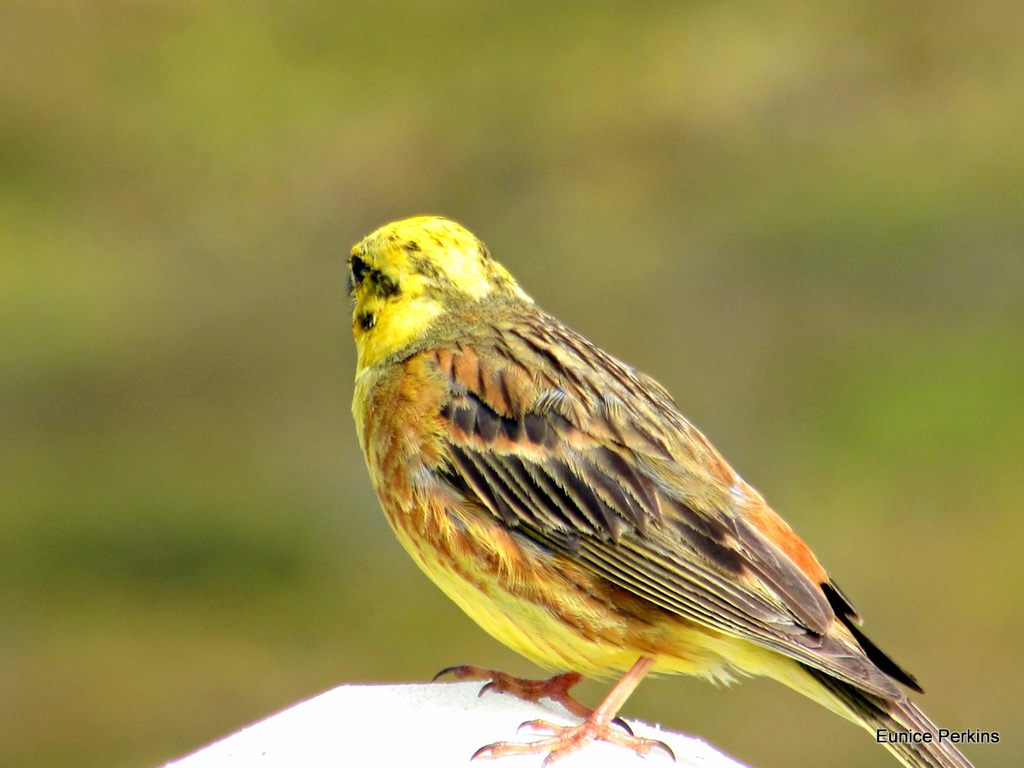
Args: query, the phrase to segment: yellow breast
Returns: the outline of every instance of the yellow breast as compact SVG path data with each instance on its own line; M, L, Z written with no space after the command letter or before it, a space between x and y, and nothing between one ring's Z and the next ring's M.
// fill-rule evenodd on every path
M371 477L388 521L404 548L433 582L487 632L517 652L548 669L577 671L596 678L628 670L640 655L656 656L661 671L682 671L722 677L722 655L713 649L714 637L596 577L563 556L553 554L506 528L486 510L472 505L439 480L436 470L445 462L440 411L448 386L425 355L417 355L384 371L365 372L357 383L354 410Z

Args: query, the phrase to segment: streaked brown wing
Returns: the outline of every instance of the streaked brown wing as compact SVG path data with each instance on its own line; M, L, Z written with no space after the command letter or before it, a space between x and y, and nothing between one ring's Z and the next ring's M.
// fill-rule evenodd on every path
M449 463L441 472L452 488L541 546L586 565L606 579L664 609L729 635L750 640L847 680L870 691L889 696L899 691L859 650L829 634L835 615L825 593L784 552L731 508L730 489L721 485L735 476L696 430L686 422L661 387L597 349L552 318L541 328L519 320L503 324L492 347L475 338L470 346L432 351L439 369L449 377L450 397L442 410Z

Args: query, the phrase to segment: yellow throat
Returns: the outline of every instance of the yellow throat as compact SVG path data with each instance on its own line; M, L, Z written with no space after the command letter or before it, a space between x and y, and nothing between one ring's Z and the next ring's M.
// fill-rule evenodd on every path
M357 375L397 352L422 335L437 318L458 304L482 299L495 291L512 294L523 300L531 301L507 271L491 257L485 245L470 232L454 222L440 217L421 216L390 223L373 232L353 247L349 258L351 295L354 302L352 326L358 354Z

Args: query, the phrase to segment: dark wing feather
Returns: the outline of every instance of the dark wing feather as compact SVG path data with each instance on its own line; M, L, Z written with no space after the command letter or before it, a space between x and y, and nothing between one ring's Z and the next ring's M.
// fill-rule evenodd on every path
M828 634L834 615L826 595L780 550L730 508L729 488L721 488L722 474L734 476L704 440L682 416L659 386L618 362L552 319L550 324L524 332L522 321L502 328L498 338L517 337L523 343L515 350L473 344L471 349L449 351L450 399L444 408L449 465L441 470L453 487L485 508L504 524L546 548L584 564L613 583L670 612L783 653L875 693L890 696L899 690L862 653ZM665 476L666 460L685 482Z

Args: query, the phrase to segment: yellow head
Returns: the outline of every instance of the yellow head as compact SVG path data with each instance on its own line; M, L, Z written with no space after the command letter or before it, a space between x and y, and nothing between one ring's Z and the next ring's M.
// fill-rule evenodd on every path
M364 370L423 335L435 320L460 305L481 300L492 294L503 294L530 301L507 271L491 257L485 245L465 228L445 218L425 216L401 220L381 227L353 247L349 261L349 289L354 302L352 326L357 348L359 370Z

